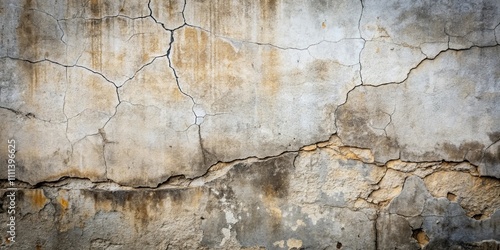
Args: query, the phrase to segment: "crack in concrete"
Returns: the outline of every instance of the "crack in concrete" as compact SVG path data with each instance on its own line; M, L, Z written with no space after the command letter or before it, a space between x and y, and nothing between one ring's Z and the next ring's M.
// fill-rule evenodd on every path
M146 16L130 17L126 15L120 14L116 14L118 15L112 15L104 16L97 18L90 18L78 17L66 18L56 19L59 21L67 21L81 19L79 20L92 21L102 21L107 19L118 18L123 18L131 20L145 19L151 16Z
M75 67L84 69L94 74L97 74L108 82L112 84L116 87L118 86L114 83L114 82L110 80L103 74L97 71L95 71L91 69L81 65L76 64L70 65L65 64L49 59L31 60L29 59L19 58L8 56L3 56L5 57L0 57L0 59L6 59L22 61L34 64L46 62L52 63L58 65L62 67L69 68Z
M93 70L86 67L75 64L73 65L66 65L49 59L45 59L36 61L25 59L6 56L1 58L0 59L4 59L17 60L27 62L33 64L39 63L46 62L52 63L66 68L66 80L67 78L67 69L72 67L81 68L100 76L115 87L115 91L117 96L118 104L114 108L114 112L105 123L103 127L99 131L104 128L107 124L117 113L117 109L121 102L118 87L115 83L108 79L101 73ZM67 120L56 124L66 124L66 131L65 135L68 142L71 147L71 152L74 153L74 145L84 139L90 135L87 135L73 143L69 139L67 132L68 132L68 125L69 119L65 112L65 103L66 93L64 97L63 108L63 113ZM23 115L29 118L34 118L46 122L55 123L48 120L37 118L34 114L30 113L25 114L19 111L9 108L0 107L1 108L11 111L18 115ZM109 143L105 137L103 137L103 159L105 167L105 178L108 179L107 175L108 169L107 163L105 155L105 149L106 143ZM142 66L138 71L145 67L153 62L157 58L154 58L151 62L147 64ZM81 113L77 114L78 117L83 111ZM101 132L98 133L102 136ZM136 72L134 76L138 73ZM95 135L97 134L90 134Z
M125 103L127 103L133 106L136 106L146 108L151 107L149 108L154 108L161 111L162 110L161 108L154 105L146 105L138 103L131 103L133 102L123 100L122 102Z
M117 88L121 88L122 87L129 81L133 80L140 71L141 71L148 66L154 63L155 60L159 58L166 57L168 56L168 54L164 54L162 55L156 56L151 59L152 60L143 65L137 70L136 71L133 75L126 80L119 86L117 86Z
M67 121L63 121L57 122L50 120L43 119L35 116L37 115L30 112L25 113L21 111L17 110L7 107L0 106L0 110L1 109L7 110L17 115L25 117L29 119L33 119L48 123L55 124L63 124L67 123Z
M102 146L102 155L105 167L105 178L106 180L110 180L108 177L108 166L106 158L106 145L109 143L115 143L108 140L105 133L105 128L106 126L117 113L118 106L123 102L120 99L119 102L115 107L114 109L115 111L104 124L102 127L103 128L98 129L98 133L101 137L103 141ZM118 88L117 90L116 89L118 95ZM86 135L85 139L87 137Z
M407 74L404 80L397 82L391 82L379 84L378 85L366 84L357 85L347 92L346 97L346 101L338 106L334 112L335 116L334 123L338 133L337 119L338 121L338 115L337 115L339 108L346 104L348 102L350 93L359 87L372 87L376 88L388 85L398 85L403 83L407 81L413 71L415 70L426 61L433 61L441 55L449 51L454 51L458 52L463 51L467 51L476 48L482 49L483 48L490 48L500 46L500 43L495 45L483 46L479 46L475 45L460 49L449 48L445 50L441 50L435 57L431 58L427 57L423 59L415 66L410 69ZM401 151L398 144L399 157L396 159L401 159ZM344 143L339 135L340 140L347 146L351 146ZM387 133L384 127L384 131L387 138ZM485 148L482 152L484 158ZM391 114L390 119L392 123L392 116ZM462 161L469 161L464 158ZM395 158L390 160L396 160ZM360 65L361 68L361 62Z
M363 40L363 45L358 55L359 73L361 84L355 86L347 92L346 97L344 103L337 105L337 106L334 112L334 122L333 120L336 130L337 133L338 131L337 118L337 113L338 109L348 101L349 93L354 90L358 86L363 86L364 84L362 72L362 68L361 57L362 53L365 48L366 44L366 39L362 37L361 27L362 17L363 19L364 5L363 0L360 0L361 7L360 16L358 20L358 30L360 38L361 39ZM342 142L341 138L339 137L340 141Z
M63 99L63 105L62 110L64 115L66 119L66 123L65 136L67 140L70 145L71 149L71 155L73 155L74 151L73 145L70 140L68 136L69 120L69 119L65 111L66 107L66 100L68 88L67 83ZM65 76L66 84L68 81L68 68L65 68Z
M496 29L500 24L499 24L494 27L495 28L487 29L489 28L484 28L480 30L472 30L464 35L460 36L454 35L450 35L446 30L446 26L444 29L444 33L449 37L460 38L464 39L472 44L474 45L472 46L481 46L477 44L476 44L468 38L469 35L474 33L477 32L492 31L495 38L495 43L496 41L497 45L499 44L497 39L496 38ZM488 46L495 46L493 45L485 45Z
M376 88L388 85L396 85L404 83L409 78L410 74L422 64L427 61L432 61L439 57L440 55L449 51L458 51L456 52L470 50L474 48L490 48L499 46L500 44L496 44L498 45L484 46L478 46L474 45L467 48L459 49L448 48L448 49L440 51L435 57L431 58L427 58L427 57L423 59L415 66L411 68L410 69L407 74L404 80L397 82L389 82L375 85L369 84L365 84L357 85L350 90L348 92L346 96L346 101L343 103L337 106L337 108L334 113L337 114L337 112L339 108L347 103L349 98L349 94L353 91L359 87L372 87ZM337 120L337 115L335 115L335 120ZM361 62L360 65L361 67ZM335 124L336 126L336 121Z
M185 23L186 25L185 11L187 4L187 0L184 0L184 3L183 8L181 13L182 15L184 25Z
M497 34L497 30L496 32L497 28L500 26L500 22L499 24L497 24L493 30L494 32L495 40L497 44L500 44L500 40L499 42L498 38L500 35L500 34Z
M153 11L151 5L151 0L149 0L147 5L150 12L148 16L149 17L151 17L155 22L156 23L161 25L163 29L170 31L173 31L178 29L181 28L186 25L186 21L184 13L187 4L187 0L184 1L183 8L181 12L181 13L183 20L183 24L179 26L174 28L175 29L170 29L166 28L164 23L163 22L159 22L153 15Z
M200 30L209 34L215 37L215 38L227 40L233 42L248 44L250 44L260 46L267 46L275 48L281 50L288 50L307 51L312 47L317 46L323 43L339 43L348 40L357 40L361 39L364 40L363 38L357 37L350 37L344 38L337 40L331 41L333 40L322 40L312 44L310 44L304 47L286 47L277 45L270 43L265 43L253 41L240 40L227 36L216 34L204 28L186 23L184 26L185 26ZM343 65L346 66L352 66L357 64L352 64L354 65ZM181 28L183 27L178 27Z
M64 29L62 28L60 23L60 19L57 19L56 17L49 13L38 9L32 8L25 9L24 7L20 7L20 6L15 5L12 7L19 9L20 9L23 11L30 11L39 12L51 17L53 19L56 21L58 28L61 32L62 34L60 38L61 42L67 46L67 45L63 38L65 35Z
M364 41L363 44L363 45L358 55L359 69L359 75L361 83L361 85L364 85L363 77L362 72L363 66L362 68L361 57L362 53L365 48L366 44L366 40L364 38L360 38ZM347 96L345 97L347 98ZM347 99L345 100L347 101Z
M296 153L292 162L293 168L297 168L295 164L301 153L315 151L319 149L325 149L331 147L330 140L318 142L303 147L297 150L285 151L275 155L262 157L251 156L244 158L227 161L218 161L210 166L204 174L191 178L185 178L185 175L172 175L167 178L154 187L144 186L132 186L120 184L107 177L107 164L104 156L105 145L109 143L116 143L108 140L104 129L99 129L99 132L92 135L100 135L103 140L103 156L106 169L104 181L92 181L89 177L63 176L56 180L52 181L43 181L33 185L18 179L15 181L19 183L18 187L26 189L31 189L43 187L60 187L69 185L76 180L84 181L83 185L88 189L95 188L106 190L113 190L117 188L129 190L136 190L143 189L147 190L168 189L179 189L199 187L223 176L235 166L240 163L246 163L250 164L277 158L281 157L287 154ZM454 162L441 160L429 162L424 161L420 162L406 161L401 161L402 164L412 164L410 163L423 164L427 163L435 165L427 166L428 167L447 163L455 165L466 163L476 168L478 167L466 160ZM384 163L385 171L381 178L375 183L369 185L374 186L378 186L387 173L388 169L411 175L415 170L407 172L392 168L387 167L387 163ZM171 182L179 178L184 179L186 182L180 185L175 185ZM366 162L361 159L350 159L379 167L381 167L372 162ZM2 179L0 182L0 187L9 185L8 180ZM479 178L484 178L475 175L471 172L463 169L461 172L465 172ZM437 169L431 173L442 171L449 171L450 169L442 168L444 169ZM359 149L365 149L341 145L337 147ZM378 205L361 197L360 198L371 204ZM315 149L305 149L314 145Z
M489 148L498 143L500 143L500 139L497 140L493 142L485 148L482 150L481 159L480 158L479 162L484 162L484 158L486 153L489 149Z
M154 16L153 17L153 12L151 6L151 0L148 0L148 4L147 4L149 11L150 11L149 16L150 17L156 22L154 23L158 23L158 22ZM163 26L162 24L163 28L166 28Z

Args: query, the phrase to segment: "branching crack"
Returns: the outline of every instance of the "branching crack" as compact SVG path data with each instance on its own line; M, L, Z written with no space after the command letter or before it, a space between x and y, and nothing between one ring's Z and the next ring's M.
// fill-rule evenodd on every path
M338 128L337 123L338 112L339 108L346 104L348 102L350 93L359 87L367 87L365 86L374 87L380 87L388 85L396 85L401 84L407 81L407 80L410 76L412 72L425 62L427 61L431 61L435 60L440 56L446 52L451 51L465 51L470 50L474 48L490 48L500 46L498 43L497 45L485 46L478 46L474 45L467 48L461 49L453 49L449 48L445 50L440 51L435 57L431 58L427 58L427 57L422 60L415 66L411 68L408 72L406 76L402 81L396 82L391 82L379 84L378 85L366 84L357 85L347 92L345 102L337 106L336 110L334 112L335 116L335 120L334 122L336 127ZM361 67L361 62L360 65ZM392 122L392 117L391 120Z
M180 92L191 100L193 104L191 108L191 110L194 116L194 120L193 124L196 124L197 116L197 115L194 109L196 104L196 102L193 97L185 92L182 88L180 84L179 77L176 70L173 66L172 63L171 52L173 45L174 41L174 31L171 31L171 40L169 46L169 48L166 55L168 59L169 67L170 68L172 69L176 82L176 84Z
M8 56L5 56L0 58L1 59L8 59L22 61L34 64L46 62L52 63L58 65L62 67L69 68L75 67L84 69L94 74L97 74L108 82L112 84L116 87L118 86L114 83L114 82L110 80L105 76L101 73L88 68L84 66L78 65L77 64L69 65L63 64L49 59L33 60L12 57Z

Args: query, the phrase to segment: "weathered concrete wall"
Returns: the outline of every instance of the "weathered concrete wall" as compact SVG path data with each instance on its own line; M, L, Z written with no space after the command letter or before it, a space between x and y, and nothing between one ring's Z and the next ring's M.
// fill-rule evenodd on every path
M403 249L499 249L500 243L500 2L496 0L466 1L401 1L343 0L327 1L131 0L25 1L4 0L0 2L0 132L1 142L1 249ZM11 220L15 222L15 238L8 231ZM11 179L7 172L12 165Z

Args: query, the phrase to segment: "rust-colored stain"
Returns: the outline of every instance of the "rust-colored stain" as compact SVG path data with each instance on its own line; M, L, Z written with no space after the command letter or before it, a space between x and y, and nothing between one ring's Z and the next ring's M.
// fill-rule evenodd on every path
M99 0L91 0L90 3L90 5L91 11L94 15L99 16L101 12L101 5Z
M115 191L87 190L82 191L82 195L85 197L86 201L94 204L95 212L101 211L106 212L113 211L117 211L124 214L129 220L130 225L139 230L147 226L150 221L155 220L160 216L163 216L163 212L168 206L168 212L174 214L181 214L186 211L186 207L199 207L204 193L202 188L195 188L193 189L181 189L141 190L136 190L132 191L124 190Z
M175 65L181 68L192 69L196 69L193 76L195 81L206 79L209 73L210 73L209 69L211 58L208 46L212 43L208 43L209 38L207 33L199 31L193 28L185 28L185 29L180 40L183 40L179 43L174 43L174 46L176 46L176 52L179 52L173 54L173 58ZM184 44L187 46L182 46Z
M377 27L377 32L380 34L379 37L390 37L386 29L382 27Z
M90 38L91 42L90 51L92 68L99 70L102 70L102 49L103 45L102 40L102 31L101 22L103 21L97 20L92 20L92 21L85 23L87 24L85 28L87 38Z
M282 65L281 60L280 53L277 49L271 48L266 48L261 52L262 60L262 66L261 70L262 74L262 84L264 88L267 93L272 95L277 94L281 87L281 80L282 76L280 70L280 65Z
M241 69L236 66L244 60L242 55L233 46L229 41L211 36L207 32L188 27L186 27L175 40L173 56L172 60L178 72L185 72L181 77L185 81L195 82L192 86L193 90L204 96L210 96L215 99L224 97L231 88L239 88L243 82L235 72Z
M66 210L69 206L69 201L61 197L59 197L58 200L58 202L63 210Z
M321 25L324 30L327 26L326 23L326 22L322 22L322 24Z
M169 0L167 1L162 1L163 4L166 5L167 13L168 11L168 16L171 17L178 13L176 13L176 9L178 1L173 0Z
M41 189L35 189L37 190L33 190L33 192L31 195L31 199L32 203L37 209L41 209L44 207L48 200L44 194L43 190Z
M272 20L275 18L277 10L277 0L261 0L260 3L260 8L262 12L261 18L262 17L263 19L261 20L267 20L271 19Z

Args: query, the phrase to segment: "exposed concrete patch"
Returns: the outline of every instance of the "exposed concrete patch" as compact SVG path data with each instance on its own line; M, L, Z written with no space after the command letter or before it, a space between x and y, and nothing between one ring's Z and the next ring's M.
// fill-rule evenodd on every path
M499 81L500 2L495 0L465 1L288 1L171 0L65 1L8 0L0 2L0 139L15 140L16 180L10 183L6 171L0 171L0 222L5 226L11 215L12 185L16 187L16 243L0 236L0 249L270 249L495 249L499 248L500 198L500 108ZM1 162L12 164L13 152L0 150Z

